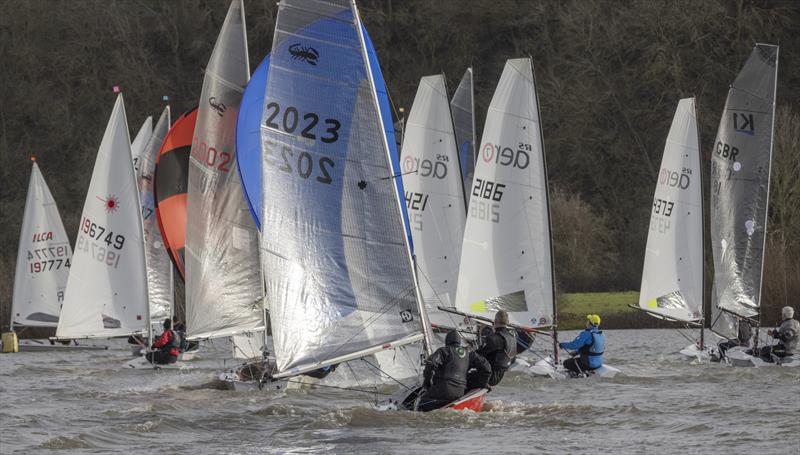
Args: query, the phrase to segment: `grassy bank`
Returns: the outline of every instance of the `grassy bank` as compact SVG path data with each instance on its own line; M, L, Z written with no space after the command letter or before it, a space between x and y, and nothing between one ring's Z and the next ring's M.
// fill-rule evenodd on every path
M585 327L585 318L587 314L599 314L602 320L601 327L608 329L675 327L675 324L662 321L627 306L630 304L637 305L639 293L635 291L627 292L607 292L562 294L559 299L558 312L558 325L561 330L581 329Z

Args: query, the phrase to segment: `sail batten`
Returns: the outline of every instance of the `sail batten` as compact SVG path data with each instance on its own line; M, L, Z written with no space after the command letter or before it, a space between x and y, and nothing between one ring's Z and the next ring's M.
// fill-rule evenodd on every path
M11 325L39 327L57 327L72 258L72 250L54 199L35 160L31 172L21 228L15 276L11 315Z
M686 98L679 101L666 142L653 200L642 278L639 307L650 313L664 316L676 321L693 322L702 319L703 297L703 216L699 142L694 98Z
M249 69L243 7L241 0L234 0L229 9L213 51L205 74L189 161L186 244L185 251L187 303L186 308L187 334L189 338L210 338L263 329L262 305L263 291L258 253L258 232L249 214L249 210L243 194L236 166L235 128L243 92L249 78Z
M730 88L714 145L711 162L711 234L715 273L712 291L712 305L741 317L750 318L758 316L760 309L764 249L766 236L777 74L778 46L757 44L751 53L747 61Z
M278 370L283 377L381 350L384 345L422 336L414 282L398 189L399 184L379 108L379 103L357 14L350 1L315 3L313 10L300 7L303 2L285 0L280 3L269 66L261 130L262 176L260 219L262 224L261 251Z
M531 59L508 60L489 108L470 195L469 207L462 249L455 308L464 313L488 317L500 309L508 311L511 323L528 327L550 327L554 320L554 290L546 172L537 98Z

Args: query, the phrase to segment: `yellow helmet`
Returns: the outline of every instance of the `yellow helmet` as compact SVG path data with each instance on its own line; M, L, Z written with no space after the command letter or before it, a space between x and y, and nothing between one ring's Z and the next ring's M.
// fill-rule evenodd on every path
M595 326L599 326L601 322L601 319L599 315L593 314L591 314L586 316L586 318L591 324Z

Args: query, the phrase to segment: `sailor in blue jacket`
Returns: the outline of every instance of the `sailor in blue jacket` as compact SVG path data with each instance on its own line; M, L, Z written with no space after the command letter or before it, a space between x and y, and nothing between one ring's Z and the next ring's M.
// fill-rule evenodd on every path
M579 334L572 342L564 343L558 343L561 348L579 353L579 357L575 357L565 360L563 364L566 369L578 374L587 372L600 368L603 364L603 356L605 342L603 332L598 328L601 320L598 315L592 314L587 316L587 320L586 329Z

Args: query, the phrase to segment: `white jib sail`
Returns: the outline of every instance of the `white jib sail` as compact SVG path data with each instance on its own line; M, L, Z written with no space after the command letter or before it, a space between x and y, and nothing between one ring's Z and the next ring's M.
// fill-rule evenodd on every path
M186 251L186 322L188 335L192 338L214 338L254 330L263 330L262 304L263 288L260 270L258 233L245 199L236 167L235 132L239 106L250 75L247 49L244 10L240 0L234 0L229 9L205 72L189 165Z
M529 327L550 326L553 322L554 301L547 183L537 97L531 60L524 58L507 61L489 108L476 166L462 250L456 301L457 308L466 313L490 317L500 308L508 312L512 323Z
M694 97L680 100L667 138L654 196L643 270L639 306L646 311L684 322L697 321L702 318L703 280L703 232L702 193L698 131Z
M402 177L418 272L418 280L422 297L426 305L431 323L447 327L455 327L460 317L440 311L436 307L454 307L461 247L466 219L466 212L461 171L444 77L440 75L422 77L406 124L401 161Z
M143 228L145 243L150 318L152 322L160 323L160 320L171 317L174 298L174 290L173 267L163 241L155 212L154 185L154 174L157 157L162 144L170 127L170 110L167 106L163 111L149 139L141 152L139 169L137 177L142 210Z
M148 300L141 209L137 184L132 164L129 135L122 94L117 99L99 149L83 210L61 316L56 334L61 338L106 337L125 336L146 329Z
M42 175L36 162L33 162L20 235L12 304L12 324L42 327L55 327L58 322L72 258L72 250L54 199Z
M148 116L143 123L133 141L131 144L131 149L132 161L134 166L134 170L137 176L140 174L140 166L143 159L142 154L153 133L153 125L152 116Z
M283 0L280 4L271 57L262 125L262 226L261 249L279 374L278 378L361 357L422 339L425 318L420 312L395 175L400 171L392 166L355 4L348 0L309 3L296 0Z

